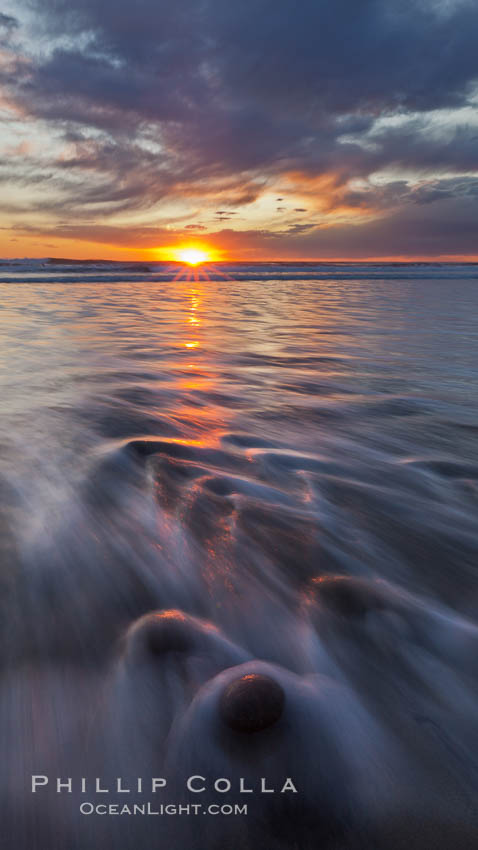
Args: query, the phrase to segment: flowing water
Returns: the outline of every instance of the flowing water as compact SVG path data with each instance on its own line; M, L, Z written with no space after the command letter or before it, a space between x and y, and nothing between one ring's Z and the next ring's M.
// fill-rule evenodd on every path
M161 835L181 850L220 848L474 847L478 833L474 801L478 787L477 651L478 647L478 323L478 267L473 265L239 265L179 271L162 266L20 262L0 264L0 378L2 409L0 436L1 659L0 726L7 849L152 848ZM255 796L247 818L144 818L84 817L77 813L85 792L67 802L50 787L31 795L30 774L56 776L167 776L171 788L185 776L296 778L296 795ZM278 681L285 694L285 714L265 732L256 731L239 759L234 743L221 741L221 697L228 683L249 670ZM175 625L158 648L150 633ZM136 620L151 611L170 612L157 619Z

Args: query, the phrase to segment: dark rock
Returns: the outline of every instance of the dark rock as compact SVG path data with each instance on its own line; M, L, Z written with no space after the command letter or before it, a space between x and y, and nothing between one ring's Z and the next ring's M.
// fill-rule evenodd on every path
M172 652L189 652L193 647L197 638L195 626L187 616L176 610L147 614L138 621L130 632L128 639L128 655L130 659L136 661L141 658L159 656Z
M259 674L249 674L235 680L228 685L221 696L220 709L223 720L228 727L238 732L251 733L261 731L273 725L282 717L285 701L285 696L282 687L274 680L267 676Z
M324 605L334 614L358 619L366 615L368 611L386 608L387 602L385 592L378 584L367 580L344 576L331 576L317 579L312 582L315 599L322 605Z

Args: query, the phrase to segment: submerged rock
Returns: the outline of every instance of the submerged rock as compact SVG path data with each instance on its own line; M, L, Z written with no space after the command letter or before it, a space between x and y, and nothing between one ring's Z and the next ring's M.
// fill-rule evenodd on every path
M364 617L370 610L381 610L391 605L390 596L381 582L346 576L334 575L314 579L311 583L312 596L319 605L326 607L328 611L336 615L354 618Z
M285 697L283 689L275 680L268 676L251 672L230 683L225 689L220 702L220 710L222 718L228 727L238 732L252 733L264 730L278 722L283 712Z
M170 611L154 612L146 615L138 620L129 630L127 636L127 659L135 663L143 659L152 659L171 652L187 652L193 649L200 634L197 622L192 618L175 609Z

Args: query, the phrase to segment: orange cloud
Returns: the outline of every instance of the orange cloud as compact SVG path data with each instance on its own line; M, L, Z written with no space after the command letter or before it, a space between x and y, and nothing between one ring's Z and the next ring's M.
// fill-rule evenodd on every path
M311 214L316 213L325 218L320 221L321 226L333 226L339 220L348 219L362 221L366 218L372 218L380 212L371 205L364 192L362 198L358 198L355 193L353 204L350 199L352 194L348 182L340 172L332 172L316 175L312 175L296 170L287 172L282 179L281 193L293 196L294 202L304 201L307 205L307 211Z

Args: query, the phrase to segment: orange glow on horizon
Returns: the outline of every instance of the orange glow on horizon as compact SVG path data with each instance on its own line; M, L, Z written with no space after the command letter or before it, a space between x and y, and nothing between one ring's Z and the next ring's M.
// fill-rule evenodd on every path
M119 245L71 238L56 237L49 234L32 236L13 230L0 230L0 257L6 259L20 258L43 259L47 257L66 258L79 261L84 260L96 261L107 260L118 262L182 262L178 257L178 251L193 248L207 253L206 263L267 263L272 262L295 263L385 263L390 262L411 263L424 262L441 263L478 263L478 253L394 254L373 254L362 256L344 251L343 255L329 253L325 250L320 254L297 255L287 244L277 246L277 251L272 253L262 245L256 246L250 236L239 242L222 239L220 244L212 246L209 242L187 241L187 234L182 234L183 242L155 247L130 244ZM196 269L201 265L186 268Z

